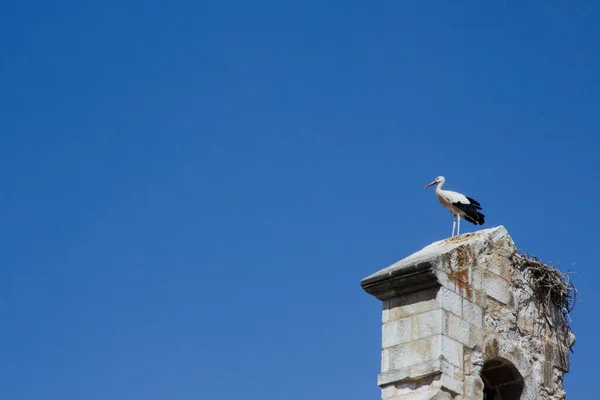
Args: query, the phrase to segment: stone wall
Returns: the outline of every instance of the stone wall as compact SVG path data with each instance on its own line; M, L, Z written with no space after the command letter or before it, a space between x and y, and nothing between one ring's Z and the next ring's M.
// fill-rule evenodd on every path
M382 389L382 398L387 400L414 399L482 399L486 379L488 390L511 392L522 390L519 399L564 399L563 374L569 370L568 352L574 341L574 336L565 327L563 316L556 310L544 311L527 285L515 260L516 247L503 226L456 237L431 244L422 250L364 279L361 283L366 291L383 301L382 326L382 363L378 383Z

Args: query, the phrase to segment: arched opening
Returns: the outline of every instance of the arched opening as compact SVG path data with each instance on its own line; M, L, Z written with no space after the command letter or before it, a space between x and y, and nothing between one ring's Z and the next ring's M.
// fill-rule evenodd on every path
M484 385L484 400L520 400L521 395L524 387L524 383L523 378L514 365L507 360L496 358L485 363L481 375Z

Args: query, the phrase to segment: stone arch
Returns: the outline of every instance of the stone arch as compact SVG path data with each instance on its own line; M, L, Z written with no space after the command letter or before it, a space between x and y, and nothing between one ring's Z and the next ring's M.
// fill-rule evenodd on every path
M493 359L486 361L481 372L481 377L484 384L484 400L520 400L524 387L524 381L522 375L514 365L509 360L498 357Z

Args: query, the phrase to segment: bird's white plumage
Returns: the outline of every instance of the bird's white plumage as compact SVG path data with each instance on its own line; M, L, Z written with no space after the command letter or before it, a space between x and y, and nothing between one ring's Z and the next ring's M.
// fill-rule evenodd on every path
M445 200L451 204L455 203L470 204L471 204L469 200L463 195L457 192L445 190L439 190L439 195L440 197L444 197Z

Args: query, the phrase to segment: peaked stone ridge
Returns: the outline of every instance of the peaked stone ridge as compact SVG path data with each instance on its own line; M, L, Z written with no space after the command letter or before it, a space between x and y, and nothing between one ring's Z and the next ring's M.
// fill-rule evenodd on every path
M404 294L410 293L425 288L440 285L433 270L437 267L443 267L444 262L449 261L447 256L459 248L466 246L473 246L477 248L485 247L486 243L491 243L508 239L514 248L513 243L504 227L500 226L442 240L432 243L419 251L363 279L361 283L364 290L382 300ZM459 261L466 261L464 256Z
M568 351L574 342L574 336L565 326L562 314L539 303L531 286L525 280L524 275L515 259L516 247L505 228L500 226L435 242L415 253L363 279L361 285L365 291L383 302L381 372L377 378L384 400L469 399L482 399L486 392L491 398L564 400L563 376L569 369Z

